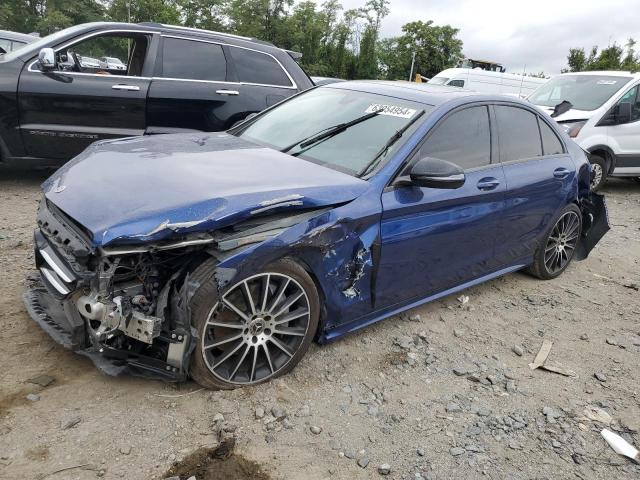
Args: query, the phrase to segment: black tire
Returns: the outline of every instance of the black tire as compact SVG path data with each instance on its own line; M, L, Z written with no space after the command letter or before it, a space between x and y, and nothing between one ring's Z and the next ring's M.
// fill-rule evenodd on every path
M582 231L582 215L578 207L574 204L570 204L557 216L534 255L534 262L528 267L527 271L534 276L543 280L554 279L564 272L572 260ZM555 258L558 263L553 263Z
M198 384L211 389L231 389L265 382L290 372L307 352L318 328L320 307L318 294L314 282L306 271L292 260L284 259L271 264L264 270L239 281L234 280L222 293L223 301L230 302L248 318L243 319L225 303L222 307L214 276L216 265L215 258L202 263L193 273L191 278L200 284L190 303L192 324L198 332L199 337L190 361L190 375ZM307 306L309 313L290 321L281 320L293 317ZM285 305L301 291L305 293L289 307ZM235 336L242 337L231 341L225 340ZM284 305L286 312L279 313ZM228 329L221 324L233 326ZM228 372L234 364L233 372ZM269 305L272 309L266 314ZM280 333L285 330L290 333Z
M635 182L640 183L640 177L635 177L633 178Z
M590 180L590 186L592 191L598 191L605 185L608 174L609 169L609 165L608 161L604 158L598 155L590 155L589 160L592 165L592 177Z

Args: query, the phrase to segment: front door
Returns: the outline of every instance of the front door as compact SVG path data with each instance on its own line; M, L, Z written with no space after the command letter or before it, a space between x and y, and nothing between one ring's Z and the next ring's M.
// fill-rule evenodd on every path
M610 145L616 153L616 173L621 174L628 174L636 176L640 176L640 85L636 85L626 92L619 101L618 105L622 103L631 103L631 117L628 122L615 124L607 126L607 133Z
M57 68L51 71L43 71L36 60L27 63L22 72L18 90L20 110L20 129L28 155L41 158L68 159L76 155L96 140L144 134L146 98L151 78L144 76L147 54L152 38L151 34L124 32L110 32L101 34L90 34L70 43L56 47ZM100 59L106 57L120 59L126 70L117 69Z
M397 186L389 188L382 194L381 255L376 287L376 308L387 308L438 293L485 275L496 269L494 257L494 239L503 213L505 194L505 182L502 165L491 163L492 148L488 109L485 104L457 110L436 125L412 159L431 157L450 161L465 169L466 180L462 187L450 190L411 186Z

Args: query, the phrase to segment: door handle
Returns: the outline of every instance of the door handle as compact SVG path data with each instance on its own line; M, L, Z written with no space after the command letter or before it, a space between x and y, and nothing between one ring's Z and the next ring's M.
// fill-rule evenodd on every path
M135 91L139 91L141 87L134 85L117 84L112 86L112 89L117 90Z
M561 167L554 170L554 177L557 178L563 178L567 177L570 173L570 171L568 169L564 168Z
M216 93L220 95L231 95L235 96L239 95L239 91L233 90L219 89L221 90L216 90Z
M480 190L486 191L493 190L500 185L500 181L497 178L493 177L486 177L481 179L480 179L477 184L477 188Z

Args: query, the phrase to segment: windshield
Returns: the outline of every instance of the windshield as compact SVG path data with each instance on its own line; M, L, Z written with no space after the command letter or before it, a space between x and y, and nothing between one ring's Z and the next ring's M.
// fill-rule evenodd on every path
M436 76L429 80L427 83L431 84L440 85L444 85L449 79L450 78L444 77L440 77Z
M56 43L58 39L62 38L73 32L85 30L87 25L77 25L60 31L41 38L18 49L6 54L3 59L9 61L28 53L36 54L42 47L52 46Z
M402 143L397 142L386 151L387 141L424 111L431 110L433 106L370 93L322 87L311 90L283 103L258 117L247 126L231 133L248 140L280 150L285 150L292 155L352 175L365 171L378 154L386 157ZM304 140L315 136L336 126L357 120L361 120L337 133L307 145ZM366 115L378 111L378 115Z
M595 110L601 106L626 84L630 81L631 77L596 75L561 75L550 80L530 95L529 100L534 105L552 107L564 101L569 101L574 109L588 111Z

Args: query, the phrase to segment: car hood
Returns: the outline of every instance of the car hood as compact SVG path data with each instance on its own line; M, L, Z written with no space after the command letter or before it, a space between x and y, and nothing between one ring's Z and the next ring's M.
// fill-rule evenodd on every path
M351 176L224 133L190 134L152 136L97 142L59 170L42 185L46 199L87 230L95 247L116 243L144 243L196 232L211 231L258 215L334 205L353 200L368 188L368 182Z
M594 115L595 111L588 111L584 110L570 109L570 110L556 117L551 117L557 122L568 122L582 120L588 120ZM550 115L553 113L554 109L553 107L539 106L537 107L541 109Z

